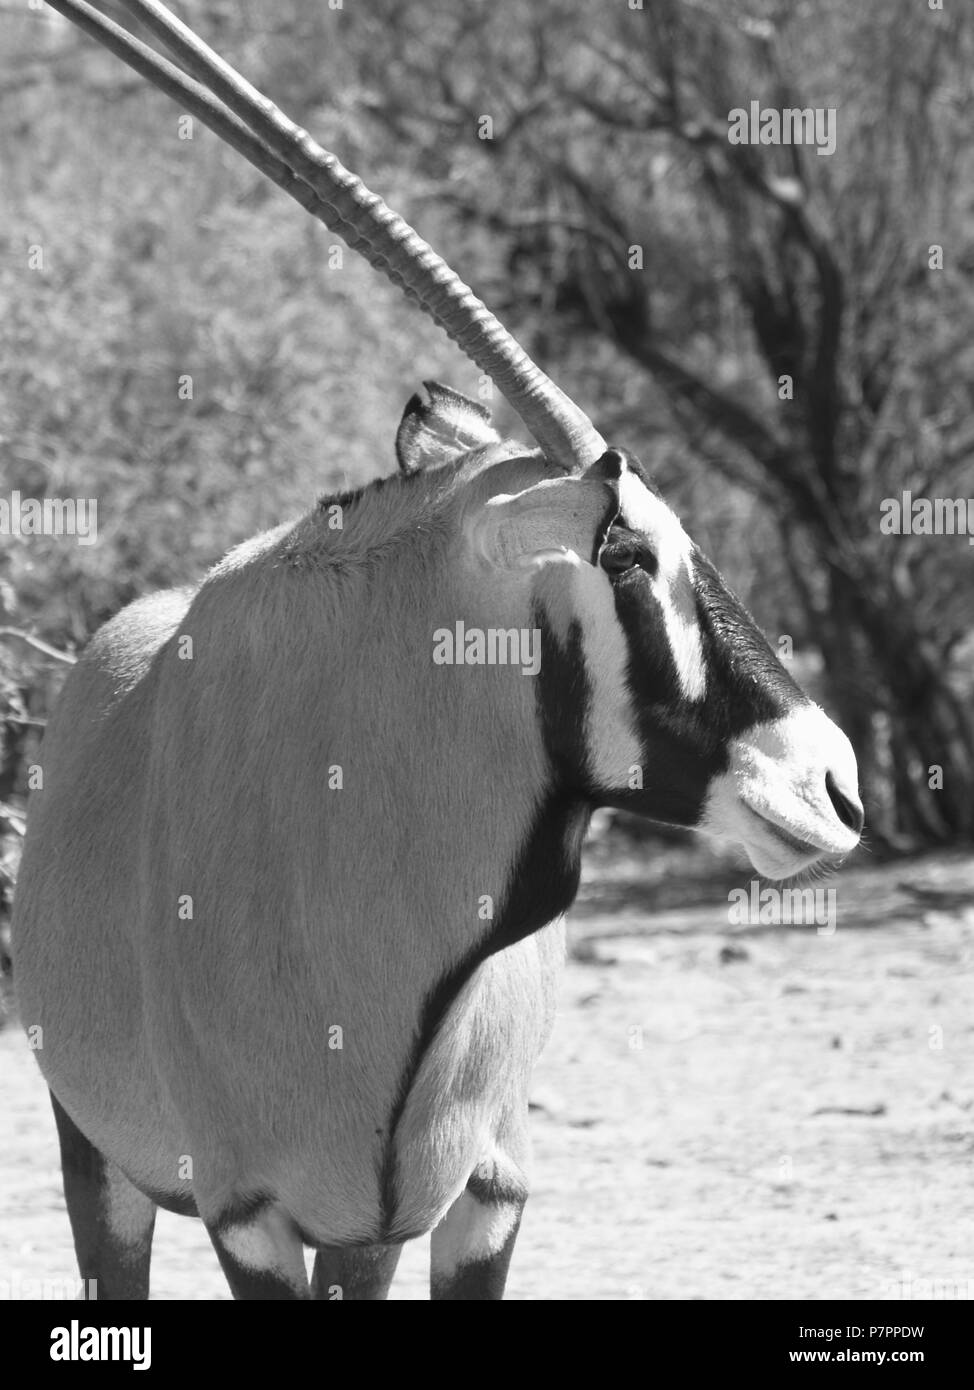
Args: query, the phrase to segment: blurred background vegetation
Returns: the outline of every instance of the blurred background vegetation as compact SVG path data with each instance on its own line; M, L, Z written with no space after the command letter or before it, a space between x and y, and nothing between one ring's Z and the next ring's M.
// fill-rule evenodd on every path
M558 0L343 0L182 0L178 12L434 244L610 438L636 451L800 678L850 732L860 758L872 845L892 852L971 838L974 826L974 551L963 536L896 537L878 531L883 497L974 495L974 95L974 11L956 2L939 12L916 0L643 0ZM440 378L476 396L478 375L437 331L349 251L335 266L337 240L200 127L181 140L179 109L41 4L0 0L0 365L0 494L97 498L99 543L0 536L0 806L9 843L22 829L24 769L66 665L10 628L70 653L127 601L158 586L195 581L234 542L307 508L317 495L394 470L393 437L403 405L422 378ZM727 112L750 104L836 108L837 147L827 158L808 147L730 146ZM943 246L943 269L930 269L930 246ZM780 399L781 376L794 379L794 399ZM498 400L500 427L516 423Z

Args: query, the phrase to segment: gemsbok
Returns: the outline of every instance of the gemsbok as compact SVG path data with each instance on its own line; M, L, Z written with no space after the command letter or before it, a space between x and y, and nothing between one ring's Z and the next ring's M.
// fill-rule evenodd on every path
M165 42L192 78L78 0L54 3L196 114L402 285L499 385L541 447L501 441L480 406L439 385L408 404L397 442L400 470L232 550L198 587L140 599L105 625L71 672L42 747L43 789L34 792L15 908L14 960L21 1015L53 1098L68 1207L81 1273L100 1299L146 1298L156 1208L202 1218L236 1298L384 1298L403 1242L430 1231L433 1299L500 1299L529 1183L528 1079L551 1025L563 945L562 917L577 892L582 841L594 807L617 807L738 841L760 873L777 879L855 848L862 825L855 757L846 737L792 681L755 624L626 450L611 448L424 242L155 1L129 0L129 10ZM316 1252L310 1283L304 1247Z

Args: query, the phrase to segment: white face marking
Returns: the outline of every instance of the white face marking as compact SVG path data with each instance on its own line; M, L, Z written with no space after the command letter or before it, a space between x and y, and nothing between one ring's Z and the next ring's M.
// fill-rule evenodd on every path
M681 692L687 700L702 701L706 691L706 674L699 623L697 616L692 585L691 542L675 514L626 467L619 481L622 521L632 529L644 533L658 560L658 574L649 581L662 610L670 649L678 675Z
M859 841L859 834L840 821L827 793L826 777L830 772L839 790L847 797L857 798L857 764L849 740L818 706L807 704L776 721L758 725L730 743L730 768L711 784L699 829L743 844L755 869L768 878L778 879L790 876L825 855L838 856L850 853ZM781 840L775 828L808 847L804 850Z

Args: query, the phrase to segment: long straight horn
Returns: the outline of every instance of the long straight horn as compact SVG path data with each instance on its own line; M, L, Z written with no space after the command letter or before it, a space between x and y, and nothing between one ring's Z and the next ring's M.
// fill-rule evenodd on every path
M243 78L157 0L126 0L126 8L163 41L197 82L82 0L47 0L51 6L84 29L217 133L413 298L499 388L548 456L567 469L584 468L604 453L605 443L585 414L533 362L506 329L426 242L376 195Z

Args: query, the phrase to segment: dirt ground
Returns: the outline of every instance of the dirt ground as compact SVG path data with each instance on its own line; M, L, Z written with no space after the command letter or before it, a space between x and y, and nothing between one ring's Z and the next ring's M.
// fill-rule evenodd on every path
M830 936L813 927L730 923L727 888L748 883L747 871L712 866L706 885L666 854L667 875L639 849L608 854L594 846L572 922L573 956L565 975L557 1030L537 1070L533 1101L536 1175L507 1289L510 1299L785 1299L974 1297L974 858L946 854L881 867L861 862L819 887L836 889L837 930ZM16 1026L0 1031L0 1296L15 1296L26 1280L76 1274L62 1196L53 1122L42 1080ZM200 1223L160 1213L155 1240L153 1298L226 1299L229 1293ZM424 1299L428 1241L406 1248L392 1297Z

